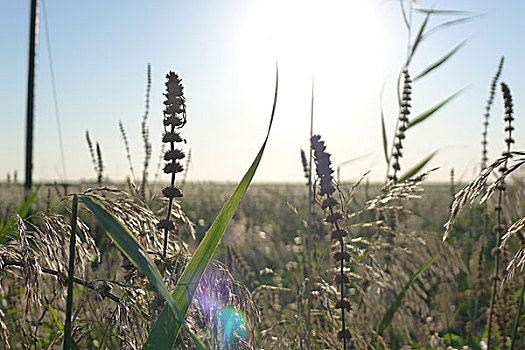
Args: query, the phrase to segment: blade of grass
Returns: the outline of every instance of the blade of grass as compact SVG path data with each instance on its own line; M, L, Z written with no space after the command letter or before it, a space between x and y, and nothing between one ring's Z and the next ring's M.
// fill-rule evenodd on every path
M443 64L451 57L456 53L465 45L466 41L467 40L465 40L458 45L447 54L434 63L428 67L422 72L416 76L413 80L414 82L430 73L431 72L438 68Z
M412 46L412 48L405 64L405 67L408 67L415 52L417 48L423 39L423 35L427 25L430 17L430 13L428 13L425 17L425 18L420 28Z
M404 6L404 2L403 0L399 0L399 2L401 9L403 20L408 30L410 30L410 24L407 17L406 10Z
M428 110L419 115L410 122L407 128L407 130L420 123L424 121L433 115L437 112L443 107L449 103L461 94L465 89L465 88L454 93L450 96L444 100Z
M48 303L48 307L55 321L55 323L61 332L64 333L64 325L63 323L58 316L53 308Z
M445 10L427 9L415 8L413 9L417 12L428 14L434 14L453 15L466 15L472 13L467 11L453 10Z
M438 151L435 151L432 153L420 162L413 167L400 177L399 182L403 182L412 177L421 171L426 164L436 155Z
M273 121L277 101L278 83L278 74L276 70L276 79L275 92L270 122L265 139L258 153L253 162L231 196L220 211L217 217L198 247L179 280L172 294L172 295L183 315L185 315L192 301L194 293L207 266L225 230L235 213L251 182L263 155L267 142ZM162 311L152 329L142 349L172 349L174 343L180 329L180 325L174 321L174 317L173 313L170 309L165 307Z
M383 100L384 84L383 84L380 91L380 99L379 103L380 107L382 135L382 141L383 149L385 160L387 167L388 168L390 164L390 159L388 155L388 143L386 129L384 117Z
M390 325L394 315L400 306L408 290L420 275L439 257L439 254L433 257L424 264L410 279L405 285L401 291L395 299L390 307L387 311L382 320L378 328L377 334L381 337L386 328Z
M387 167L391 166L390 165L390 159L388 155L388 144L386 130L384 118L384 115L382 105L381 108L381 116L382 136L382 142L384 155Z
M367 154L352 158L343 162L339 163L336 168L336 172L337 176L336 175L337 181L337 183L341 184L340 179L340 171L343 166L346 165L350 164L370 156L370 152L369 154Z
M7 222L0 230L0 244L6 243L9 239L17 236L18 235L13 235L13 231L16 225L16 220L13 215ZM29 212L31 206L35 200L40 188L40 184L35 190L19 207L16 212L22 219L26 218Z
M90 210L95 216L108 235L118 247L129 259L149 280L164 298L173 312L172 315L172 321L180 328L181 322L193 340L198 349L205 349L205 346L193 334L187 326L182 313L173 299L164 283L160 272L145 250L127 228L108 211L93 199L86 196L81 196L80 199Z
M55 323L62 334L64 334L64 330L65 330L63 322L60 319L53 308L48 303L48 307L54 319ZM79 348L77 343L72 339L71 342L71 348L74 350L78 350Z
M445 22L438 25L428 30L423 36L422 40L424 40L436 32L440 30L445 29L452 26L462 24L470 21L476 18L480 17L480 15L472 15L474 16L470 16L457 19Z

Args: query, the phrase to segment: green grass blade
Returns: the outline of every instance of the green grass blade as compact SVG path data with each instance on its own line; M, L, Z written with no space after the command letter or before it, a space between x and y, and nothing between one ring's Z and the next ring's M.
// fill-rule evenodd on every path
M22 219L26 218L29 212L31 206L35 200L40 188L40 184L35 190L20 206L16 211L16 212ZM13 215L7 222L0 231L0 244L7 242L11 238L13 229L15 228L17 221Z
M405 285L401 291L395 299L390 307L387 311L382 320L378 328L377 334L381 337L386 328L390 325L392 320L395 313L401 305L406 294L408 290L418 277L439 257L439 254L433 257L422 266L410 279Z
M415 39L411 49L410 54L405 65L406 66L408 67L410 62L414 55L416 50L423 39L424 37L424 32L428 23L430 17L430 13L428 13L425 17L425 18L422 24Z
M453 20L442 23L428 30L423 36L423 40L425 39L436 32L443 29L449 28L449 27L461 24L466 23L476 18L480 17L480 15L474 15Z
M189 330L185 324L183 315L170 294L157 267L149 256L146 251L124 225L102 206L90 197L85 196L81 196L80 199L89 209L95 216L108 235L116 245L128 258L149 280L164 298L172 310L173 321L179 328L181 324L185 325L185 329ZM191 336L199 349L205 349L204 345L195 337Z
M388 153L388 144L387 135L384 117L383 100L384 84L383 84L380 91L380 100L379 102L380 108L382 135L382 143L385 160L387 167L388 168L390 164L390 159Z
M428 67L422 72L416 76L413 80L414 82L430 73L431 72L438 68L443 64L456 53L465 45L466 41L463 41L447 54L434 63Z
M225 230L235 213L251 182L263 155L273 120L277 101L278 81L277 75L273 107L270 122L265 140L253 162L231 196L220 211L217 217L213 223L188 264L178 282L172 295L182 313L185 314L191 304L195 291L206 268ZM173 313L170 309L165 307L153 327L142 349L172 349L180 328L179 324L175 322Z
M419 115L410 122L407 128L407 130L420 123L424 121L433 115L437 112L443 107L449 103L461 94L465 89L461 89L433 107L423 113Z
M54 318L55 323L60 331L63 333L64 333L64 325L63 323L58 316L53 308L48 303L48 307L51 313L53 318Z
M453 15L467 15L471 13L471 12L466 11L454 10L444 10L428 9L414 8L415 11L420 13L431 14Z
M381 116L382 136L382 142L385 161L388 168L390 165L390 159L388 153L388 142L387 138L386 129L384 118L384 115L382 105L381 108Z
M54 319L55 323L62 334L64 334L64 329L65 331L64 325L58 316L55 311L51 306L52 305L48 304L48 307ZM70 345L73 350L78 350L79 348L77 343L72 339L71 338L71 343Z
M439 151L435 151L432 153L420 162L413 167L400 177L399 182L403 182L412 177L421 171L427 164L437 153Z
M403 0L399 0L399 2L401 9L403 20L408 30L410 30L411 26L410 27L410 22L408 20L406 10L404 6L404 2Z

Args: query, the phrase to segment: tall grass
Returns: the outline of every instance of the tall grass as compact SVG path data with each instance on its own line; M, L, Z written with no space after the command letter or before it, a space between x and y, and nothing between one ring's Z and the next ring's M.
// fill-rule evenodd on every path
M483 118L482 172L456 194L461 182L452 170L450 184L422 186L437 168L424 169L431 164L436 150L412 166L404 163L409 131L439 112L459 95L459 91L422 110L412 98L412 87L435 73L463 47L463 41L416 73L413 62L423 42L436 32L472 19L464 13L416 8L411 2L399 1L407 34L407 53L397 81L397 108L392 136L388 138L389 117L381 113L381 142L387 167L387 181L383 184L368 183L369 170L353 184L341 183L339 173L335 176L326 141L314 131L313 115L314 91L312 82L309 149L300 152L306 185L251 185L266 148L277 105L278 75L268 130L256 156L237 185L185 183L190 156L184 153L181 129L192 115L188 112L181 77L172 71L167 74L163 115L162 158L167 185L158 189L149 179L152 148L148 124L152 73L148 65L145 110L140 124L144 155L142 172L135 175L125 125L119 124L131 173L131 195L106 183L101 146L85 133L98 188L76 188L73 195L52 194L52 188L36 192L26 200L2 198L0 230L0 335L3 348L46 348L56 347L114 349L369 349L520 348L524 346L522 309L525 286L514 282L525 266L525 219L522 212L524 183L520 170L525 163L525 152L512 150L515 134L513 102L508 85L502 83L506 148L502 156L488 165L488 120L503 59L493 80ZM431 18L445 14L458 17L431 27ZM467 205L476 199L496 210L484 211ZM95 243L96 234L110 237L112 244ZM1 190L0 195L18 189L11 185ZM469 210L469 217L460 216L460 210ZM444 234L441 226L448 216Z

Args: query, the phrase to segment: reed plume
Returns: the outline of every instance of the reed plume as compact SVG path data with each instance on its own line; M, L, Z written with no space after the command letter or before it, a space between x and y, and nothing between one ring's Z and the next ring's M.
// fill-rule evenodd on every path
M103 161L101 148L98 142L96 144L97 165L97 182L99 186L102 186L103 173L104 167Z
M103 173L104 167L101 148L97 141L94 148L93 143L91 139L88 131L86 129L86 140L90 154L94 170L97 175L97 182L98 186L102 186Z
M388 178L396 183L398 179L398 173L401 168L400 164L400 160L402 157L403 141L405 138L405 131L407 130L409 123L408 117L410 113L411 89L412 91L411 84L412 80L411 79L407 69L403 70L404 82L402 94L402 98L400 106L400 111L398 123L399 125L398 130L396 134L396 140L394 143L394 149L392 154L393 160L392 164L393 174Z
M134 167L133 166L131 158L131 153L129 145L129 141L123 124L122 121L119 121L119 127L120 133L124 143L126 155L127 158L132 181L135 181Z
M352 337L349 329L347 329L345 317L345 311L351 313L351 304L345 297L346 285L350 283L349 277L344 273L344 263L350 261L351 256L345 249L344 237L348 236L348 231L341 227L340 221L343 219L343 214L337 208L339 204L338 200L333 196L336 190L333 184L332 170L331 165L330 155L326 150L326 146L318 134L311 137L311 146L314 152L314 159L316 167L316 173L318 177L320 190L318 195L324 198L321 203L321 208L329 213L325 220L332 228L331 238L339 242L340 250L333 255L339 266L339 272L335 279L335 281L339 288L339 299L336 303L335 308L341 310L341 318L342 328L338 333L338 338L343 340L343 349L347 349L347 342L350 342Z
M147 83L146 88L145 107L145 111L142 119L141 128L141 133L143 141L145 155L144 153L142 180L140 188L141 197L145 200L147 183L148 173L148 169L150 162L152 154L152 145L150 139L150 134L149 129L147 126L147 119L149 115L150 102L151 80L151 64L148 64L147 69Z
M483 126L482 139L482 148L481 169L485 169L487 165L488 159L487 155L488 153L488 144L487 137L489 122L490 113L491 107L493 103L497 83L501 74L504 62L504 57L502 56L499 63L498 68L493 78L490 86L489 97L486 102L485 109Z
M182 197L182 192L179 188L175 186L175 174L183 171L183 167L180 161L186 156L181 149L175 148L175 144L185 141L176 130L182 128L186 123L186 113L185 98L183 94L183 87L181 83L181 78L174 72L170 71L166 76L166 93L163 95L167 98L164 102L165 108L163 112L164 116L163 125L164 123L164 134L162 140L163 143L169 144L169 148L164 154L164 159L166 163L164 167L164 172L171 175L170 185L162 190L162 194L169 200L167 215L165 219L159 221L158 228L164 230L164 243L162 256L165 257L168 243L168 232L175 230L176 226L171 218L171 214L174 198L178 198Z
M310 175L310 170L309 163L306 157L306 155L303 149L300 150L301 157L301 161L303 168L304 175L307 180L309 179ZM308 186L309 184L307 183L306 185Z
M495 208L497 215L497 225L495 228L497 239L496 247L493 251L495 258L495 270L493 278L492 292L489 312L488 331L488 350L491 349L492 323L493 322L494 310L497 299L497 295L498 291L497 286L498 283L501 263L500 261L502 237L505 230L505 228L502 222L503 199L505 188L505 182L501 181L497 188L498 190L498 202ZM514 120L513 113L513 102L510 90L506 84L502 82L501 87L503 95L505 111L505 115L504 119L507 124L505 128L507 135L505 142L507 147L505 152L502 155L506 158L499 170L502 175L508 171L508 161L511 156L512 158L511 146L514 141L512 134L513 129L512 122Z
M89 132L87 129L85 134L86 140L90 154L93 166L94 169L97 174L98 171L98 167L95 155L93 144L90 137Z

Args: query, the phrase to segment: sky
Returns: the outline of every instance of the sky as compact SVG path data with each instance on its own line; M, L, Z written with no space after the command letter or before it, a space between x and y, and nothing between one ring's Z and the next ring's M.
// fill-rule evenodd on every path
M408 33L403 21L398 0L221 0L89 1L41 0L36 84L34 150L34 179L38 181L88 180L96 178L85 139L86 130L101 147L105 166L104 176L111 180L124 180L130 172L118 124L122 121L129 139L135 173L140 173L144 156L140 128L145 102L147 64L152 66L151 106L148 122L153 150L150 174L156 174L161 145L163 93L166 72L174 70L182 77L187 101L188 122L181 132L192 155L187 181L239 181L251 163L264 139L273 102L276 62L279 70L279 92L274 123L263 160L255 177L256 182L303 182L300 149L308 149L312 85L314 81L314 133L320 134L332 156L334 167L351 159L358 159L341 167L341 180L349 181L372 169L371 181L384 181L386 171L381 134L381 105L390 146L398 113L396 98L397 76L406 58ZM414 4L420 8L465 10L476 17L471 21L436 32L421 43L410 66L411 75L416 75L466 39L466 45L439 69L413 84L412 116L417 116L462 88L467 88L460 96L429 119L407 132L404 157L401 162L402 173L433 152L439 151L429 166L440 165L440 169L432 175L431 181L448 181L450 169L455 168L457 180L468 181L480 170L482 117L490 83L502 54L506 60L501 79L509 84L515 100L515 150L525 150L525 122L521 112L525 88L523 35L525 2L517 0L499 1L495 0L431 1L420 0ZM23 181L25 149L25 123L29 18L29 0L5 0L0 2L0 115L2 123L0 142L0 180L17 170L19 181ZM489 129L489 160L498 157L504 148L503 109L498 86ZM433 15L429 21L428 28L460 17L448 15ZM415 37L425 15L414 12L411 38ZM65 173L61 158L58 124L63 138ZM52 84L53 75L56 85L56 107Z

